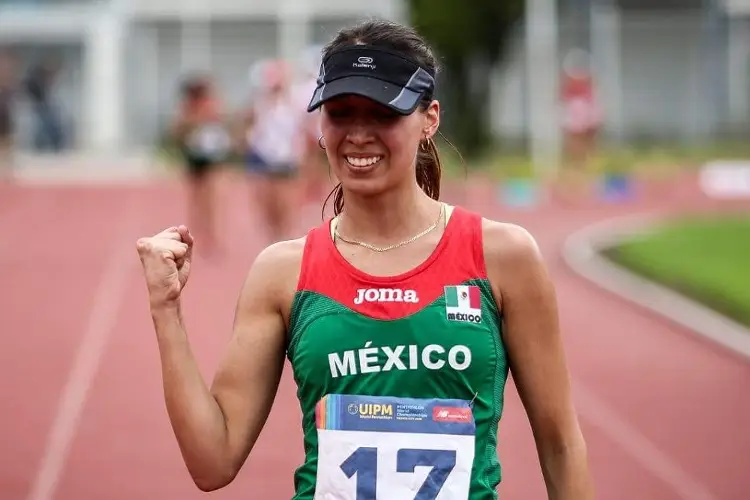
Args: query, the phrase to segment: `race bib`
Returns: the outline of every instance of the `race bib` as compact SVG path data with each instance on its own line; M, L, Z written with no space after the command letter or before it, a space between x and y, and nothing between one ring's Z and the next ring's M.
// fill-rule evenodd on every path
M346 395L327 395L316 406L316 417L318 440L318 461L315 500L450 500L468 499L475 446L475 421L468 401L458 400L424 399Z

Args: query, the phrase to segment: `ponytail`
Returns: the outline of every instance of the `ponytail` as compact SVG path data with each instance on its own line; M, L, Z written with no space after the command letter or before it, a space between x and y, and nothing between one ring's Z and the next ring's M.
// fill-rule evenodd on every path
M421 189L431 198L439 201L441 182L442 166L437 145L433 138L429 138L420 142L416 162L416 180ZM342 184L339 182L325 199L322 210L322 217L325 218L325 208L332 196L334 207L334 215L337 216L343 211L344 203Z
M428 196L435 200L439 200L441 183L442 166L437 145L432 137L420 142L416 163L416 175L417 183Z

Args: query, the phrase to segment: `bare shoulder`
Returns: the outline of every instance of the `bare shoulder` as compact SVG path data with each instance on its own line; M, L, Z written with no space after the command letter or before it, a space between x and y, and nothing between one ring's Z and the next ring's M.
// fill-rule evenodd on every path
M288 284L293 281L295 286L300 272L306 239L306 237L297 239L281 241L268 246L258 254L249 271L249 277L253 276L276 288L279 286L283 289Z
M264 269L272 268L278 270L280 267L287 266L301 265L306 240L306 236L301 238L282 241L269 245L260 252L256 258L254 266Z
M267 304L272 303L273 307L281 312L286 318L295 293L300 274L306 239L302 238L277 242L263 249L256 257L247 274L241 297L241 302L251 301L255 303L262 297Z
M542 286L546 286L549 280L545 263L536 240L532 234L525 228L515 224L483 219L483 245L487 274L497 301L505 309L513 298L537 296L535 290Z
M484 218L482 225L484 250L488 265L492 263L500 263L506 265L532 265L541 260L541 254L535 238L526 228L515 224L496 221Z

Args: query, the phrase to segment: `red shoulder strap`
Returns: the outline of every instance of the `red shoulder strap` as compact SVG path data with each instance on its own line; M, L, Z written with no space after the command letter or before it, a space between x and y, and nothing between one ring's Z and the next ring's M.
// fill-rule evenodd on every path
M450 270L449 274L454 279L482 279L487 277L483 245L482 216L459 206L455 206L447 230L450 229L449 240L440 257L440 263L437 267L441 269L438 273Z
M300 274L297 287L297 291L309 289L325 274L326 264L328 260L328 242L330 231L331 217L322 224L308 231L303 252Z

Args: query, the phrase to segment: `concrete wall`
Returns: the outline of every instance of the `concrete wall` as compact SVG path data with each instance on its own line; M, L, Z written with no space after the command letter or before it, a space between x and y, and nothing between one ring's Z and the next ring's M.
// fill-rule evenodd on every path
M710 34L705 13L697 10L684 10L675 12L623 11L619 13L619 30L613 39L619 50L619 57L602 62L608 70L618 69L619 77L615 81L606 74L599 74L600 91L605 111L612 120L608 125L608 133L624 139L636 139L642 137L692 141L722 133L727 127L750 127L750 19L723 20ZM527 126L524 31L520 25L506 61L494 76L493 129L501 137L522 139ZM560 40L559 55L561 59L572 47L585 45L589 38L589 25L568 17L562 19L559 28Z
M150 147L157 141L174 106L176 89L181 77L189 70L207 70L214 74L225 101L231 109L240 106L247 99L249 67L259 59L290 54L311 43L325 43L341 27L370 16L403 20L402 3L398 0L374 3L363 0L311 0L305 9L299 0L212 0L208 2L189 0L140 0L100 2L14 0L13 4L0 1L0 46L16 47L24 65L29 65L48 49L62 54L64 71L55 91L63 105L67 122L78 139L72 146L77 148ZM21 123L20 144L28 146L30 139L28 106L21 102L19 109ZM19 9L19 1L29 4Z

